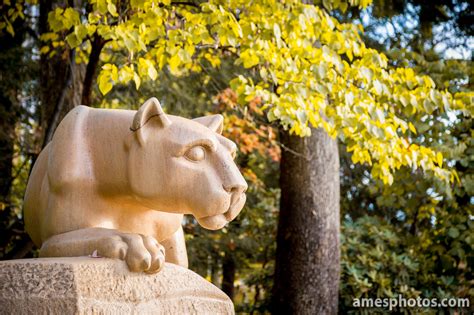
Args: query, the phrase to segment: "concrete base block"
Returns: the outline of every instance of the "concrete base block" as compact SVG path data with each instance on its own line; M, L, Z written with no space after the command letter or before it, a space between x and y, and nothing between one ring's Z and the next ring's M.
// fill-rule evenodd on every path
M179 266L167 263L158 274L131 273L123 261L103 258L75 257L71 258L49 258L0 261L0 314L235 314L232 302L223 292L194 272Z

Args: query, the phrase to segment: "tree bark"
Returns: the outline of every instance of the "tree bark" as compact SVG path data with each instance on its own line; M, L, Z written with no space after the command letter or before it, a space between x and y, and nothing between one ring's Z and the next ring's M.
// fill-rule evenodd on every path
M43 148L51 139L57 126L65 115L75 106L79 105L81 101L85 69L85 65L75 65L75 54L67 48L65 48L52 57L46 54L42 54L40 60L40 74L40 122L42 145ZM48 13L52 11L55 5L59 5L65 1L54 2L52 1L40 0L40 8L39 23L38 27L40 35L49 31L47 19Z
M339 160L337 143L321 129L313 129L311 136L303 138L289 135L286 131L281 131L282 154L280 176L281 198L277 238L277 249L272 304L272 313L277 314L337 314L339 275L340 270L339 263L340 255L339 248L340 214Z
M225 257L223 261L223 266L222 291L227 294L232 301L233 301L234 297L234 284L236 272L236 266L235 261L231 254L226 253Z

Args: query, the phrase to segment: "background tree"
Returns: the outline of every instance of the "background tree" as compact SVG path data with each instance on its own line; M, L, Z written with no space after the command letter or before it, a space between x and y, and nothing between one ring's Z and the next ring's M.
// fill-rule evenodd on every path
M323 313L332 314L337 313L338 289L340 268L339 267L339 158L336 141L330 138L323 129L312 130L311 136L303 138L282 133L280 139L285 146L282 153L280 180L281 195L277 243L273 312L280 314L304 314Z
M18 245L28 243L28 238L25 233L21 219L21 203L15 196L15 189L14 184L19 182L20 186L24 186L25 173L28 169L30 151L22 146L22 141L17 134L17 128L20 124L27 125L27 120L30 114L22 105L31 105L32 98L27 94L34 91L32 81L37 72L37 66L30 59L32 54L31 31L30 25L24 19L17 19L9 26L17 32L14 38L9 34L0 31L0 82L0 209L0 233L2 237L0 241L0 259L21 257L29 251L30 247L25 250L15 251L11 244ZM1 6L0 10L2 16L6 15L9 8Z

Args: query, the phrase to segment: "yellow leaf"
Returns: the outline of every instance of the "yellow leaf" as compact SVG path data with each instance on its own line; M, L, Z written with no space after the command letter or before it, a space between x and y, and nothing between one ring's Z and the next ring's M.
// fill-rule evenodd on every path
M176 54L170 58L168 62L171 70L173 72L177 71L178 68L181 63L181 61L178 55Z
M438 152L436 156L438 165L441 167L442 167L443 160L443 156L442 156L441 152Z
M133 77L136 87L137 91L139 89L141 82L141 80L138 74L135 72L133 76Z
M49 52L50 48L49 46L44 46L40 49L40 53L43 54L45 54Z
M408 126L410 130L411 131L415 134L417 134L417 132L415 126L410 122L409 121Z
M104 73L102 71L98 78L99 89L102 94L105 95L112 89L112 84L109 79L109 77Z
M110 14L115 17L116 16L118 16L116 9L116 6L111 2L109 2L107 6L107 8Z
M6 28L8 33L10 33L11 36L14 36L15 34L14 30L11 23L6 19L5 19L7 26Z
M152 80L156 80L156 79L158 75L157 71L153 65L150 65L148 69L148 75Z

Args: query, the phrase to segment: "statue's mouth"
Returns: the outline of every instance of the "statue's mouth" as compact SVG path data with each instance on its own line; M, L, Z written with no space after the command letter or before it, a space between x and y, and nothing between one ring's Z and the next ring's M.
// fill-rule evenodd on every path
M221 228L225 226L229 222L233 220L240 212L244 205L246 201L246 197L245 192L237 196L232 196L231 201L229 208L225 212L200 218L197 219L200 225L207 229L216 230Z
M242 208L246 201L246 195L247 194L243 193L234 198L232 195L231 204L228 209L224 214L225 218L230 222L231 221L237 216Z

